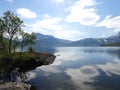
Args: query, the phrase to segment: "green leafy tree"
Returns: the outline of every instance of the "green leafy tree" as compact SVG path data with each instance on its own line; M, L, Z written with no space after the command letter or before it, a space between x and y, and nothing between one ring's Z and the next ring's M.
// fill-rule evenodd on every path
M22 36L21 47L20 45L21 49L21 52L20 57L21 57L23 50L24 47L27 46L31 45L35 43L36 39L35 33L31 33L31 34L23 32L22 30L21 32L21 38Z
M20 57L23 51L23 48L30 45L34 44L36 39L35 34L36 33L32 33L30 34L23 31L22 28L24 25L22 20L16 15L12 12L10 11L8 11L4 13L2 18L0 18L0 52L2 48L3 51L2 52L6 51L8 56L10 56L10 57L14 55L17 47L20 47L21 49ZM20 38L21 36L21 40ZM4 47L4 51L3 49Z
M21 21L19 17L12 12L10 11L8 11L4 13L3 21L4 25L3 23L4 27L4 29L6 34L8 38L9 43L8 46L8 54L10 57L12 49L12 44L17 33L19 33L21 30L22 25L23 27L23 23L22 19Z
M3 40L4 28L3 20L0 18L0 51L3 50L4 46L3 44Z
M15 37L13 41L12 45L13 49L12 47L13 51L12 49L13 52L13 56L16 50L18 46L19 48L20 42L18 37Z
M32 46L29 46L28 48L28 52L32 53L33 51L34 53L34 50Z

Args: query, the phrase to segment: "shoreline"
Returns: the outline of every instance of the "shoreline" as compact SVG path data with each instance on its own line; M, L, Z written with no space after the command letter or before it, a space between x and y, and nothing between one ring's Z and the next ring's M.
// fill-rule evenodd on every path
M1 65L0 72L0 90L31 90L31 88L35 88L36 87L32 86L31 85L24 82L27 78L26 72L37 68L38 67L44 65L48 65L53 63L56 57L56 56L50 53L27 53L26 51L25 55L26 53L28 58L26 59L28 60L24 59L23 60L24 56L22 59L18 60L11 60L11 58L7 58L5 59L4 57L4 60L0 60L0 67Z

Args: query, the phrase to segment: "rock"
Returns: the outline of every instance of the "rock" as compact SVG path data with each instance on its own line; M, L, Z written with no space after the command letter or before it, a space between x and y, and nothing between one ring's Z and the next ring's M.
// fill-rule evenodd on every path
M47 65L52 64L55 58L55 56L51 55L49 56L43 61L43 65Z
M7 83L0 84L0 90L30 90L31 85L23 83L11 82L5 82Z

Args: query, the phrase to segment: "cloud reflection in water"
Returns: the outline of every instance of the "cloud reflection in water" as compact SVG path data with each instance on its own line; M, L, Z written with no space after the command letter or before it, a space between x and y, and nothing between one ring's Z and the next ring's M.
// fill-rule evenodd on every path
M67 48L63 47L65 48L57 48L57 52L54 54L59 55L56 59L54 63L48 66L46 66L38 67L35 71L34 69L34 73L36 73L36 76L31 80L38 89L38 90L42 88L42 90L47 90L48 88L52 90L119 90L120 88L120 86L118 85L120 82L120 59L119 57L120 53L120 48L91 48L93 47L87 48ZM114 84L112 83L113 81L114 83Z

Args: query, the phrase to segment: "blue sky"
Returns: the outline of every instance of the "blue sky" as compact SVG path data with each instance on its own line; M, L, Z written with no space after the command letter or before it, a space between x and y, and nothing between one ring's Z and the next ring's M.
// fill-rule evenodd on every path
M18 15L24 22L24 23L26 26L24 29L25 31L30 32L37 32L48 35L52 35L58 38L66 39L76 41L74 40L79 40L84 38L88 38L92 37L93 38L104 37L108 37L111 35L115 34L120 31L120 14L119 10L120 0L0 0L0 15L1 17L3 13L8 10L12 11Z

